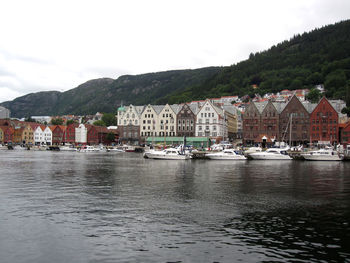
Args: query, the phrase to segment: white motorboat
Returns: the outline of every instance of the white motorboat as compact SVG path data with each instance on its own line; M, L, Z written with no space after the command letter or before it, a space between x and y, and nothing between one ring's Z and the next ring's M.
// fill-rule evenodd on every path
M159 151L155 150L151 150L144 153L144 158L156 159L175 160L185 160L190 159L190 155L186 154L183 154L178 150L174 148L170 148Z
M244 151L245 156L246 155L248 155L252 153L258 152L262 152L262 148L260 147L251 147L247 149Z
M248 154L249 157L256 160L292 160L292 158L288 155L287 150L289 150L288 146L287 148L270 148L265 151L260 152L256 152Z
M339 154L337 151L330 149L319 149L319 150L307 152L308 153L303 153L302 156L305 160L322 161L340 161L342 160L344 156Z
M246 157L242 155L237 153L234 149L225 149L223 150L218 152L208 153L204 156L206 157L213 160L244 160L248 159Z
M82 153L93 152L100 152L100 149L99 148L95 148L94 146L85 145L87 146L84 146L77 150L77 151Z
M77 148L73 148L75 147L72 145L64 145L66 146L62 146L58 147L60 148L60 151L77 151Z

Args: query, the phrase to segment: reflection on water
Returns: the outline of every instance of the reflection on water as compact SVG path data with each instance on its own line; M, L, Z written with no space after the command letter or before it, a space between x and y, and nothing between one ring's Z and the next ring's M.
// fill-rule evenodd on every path
M16 151L0 151L0 255L4 262L164 262L230 262L234 261L253 262L261 261L320 262L346 262L350 256L349 218L350 190L350 163L333 162L219 161L197 160L181 161L146 160L140 154L128 153L105 154Z

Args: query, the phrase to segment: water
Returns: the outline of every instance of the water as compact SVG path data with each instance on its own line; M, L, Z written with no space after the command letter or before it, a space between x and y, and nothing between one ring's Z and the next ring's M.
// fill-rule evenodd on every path
M350 262L350 163L340 162L264 161L240 161L236 162L200 160L180 161L168 161L143 159L141 154L133 153L100 154L60 152L0 151L0 262L211 262Z

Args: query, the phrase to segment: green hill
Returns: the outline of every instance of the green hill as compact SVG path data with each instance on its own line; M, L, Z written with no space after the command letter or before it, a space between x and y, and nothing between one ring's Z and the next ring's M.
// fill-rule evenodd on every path
M249 59L225 68L217 74L209 79L203 84L190 87L185 90L166 97L170 103L195 100L226 95L241 95L258 93L263 94L271 92L276 92L286 89L292 89L311 88L318 84L324 84L327 91L326 96L332 98L343 98L346 94L346 87L349 86L350 74L350 20L347 20L302 34L294 36L291 40L277 44L266 51L250 54ZM252 85L257 85L259 89L253 90Z

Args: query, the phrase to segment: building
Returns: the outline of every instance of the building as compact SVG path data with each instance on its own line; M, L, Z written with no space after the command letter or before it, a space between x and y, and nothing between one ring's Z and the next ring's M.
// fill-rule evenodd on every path
M350 122L343 124L339 124L340 130L340 134L339 143L343 145L343 146L350 145Z
M334 108L330 102L324 97L320 101L315 108L310 115L310 142L313 143L315 142L321 144L331 144L338 143L339 139L338 137L339 131L338 125L339 121L338 112Z
M195 105L191 108L189 104L183 104L180 108L178 112L176 117L177 121L176 132L177 136L183 137L184 136L189 137L193 137L195 136L195 132L196 114L193 110L197 108Z
M177 105L171 105L167 104L163 107L162 107L158 115L158 121L156 124L156 133L160 136L164 136L168 137L172 136L176 136L177 116L179 106Z
M34 144L37 145L52 145L52 133L51 129L47 126L43 125L39 125L34 131Z
M34 132L30 125L25 125L27 126L18 126L14 128L13 138L13 142L15 143L22 144L34 144Z
M164 106L158 106L160 105L152 106L149 103L144 109L142 113L141 112L140 120L141 124L140 125L140 133L142 138L145 138L151 136L157 136L158 120L158 115Z
M52 133L52 145L60 145L65 142L65 134L66 126L60 125L54 125L49 127L51 129Z
M85 125L84 124L80 124L76 129L75 127L75 143L78 144L87 144L87 129Z
M132 105L124 107L123 106L118 108L118 114L117 112L118 120L119 142L125 144L139 145L141 141L140 132L141 115L144 109L144 106L135 106Z
M226 124L225 117L224 113L222 109L214 105L210 100L206 100L205 102L199 110L196 117L196 121L195 125L196 131L196 137L209 137L214 142L219 142L222 140L226 140L228 136Z
M7 126L4 125L0 126L0 128L2 132L2 139L0 139L0 141L2 144L6 144L11 143L13 142L13 138L14 130L11 126L5 125Z
M4 107L0 106L0 119L9 119L10 117L10 111Z
M74 123L73 124L67 125L65 134L64 143L73 144L75 144L75 132L77 127L78 129L79 125L80 124Z
M310 108L306 107L309 105L304 104L294 95L293 95L280 114L279 125L280 136L279 141L288 141L290 145L294 145L305 144L309 141L310 129L309 130L310 124L310 111L309 113Z
M265 102L255 102L251 101L248 106L247 106L243 115L243 143L246 144L253 145L261 142L259 138L259 136L261 133L261 114L263 111L268 102L264 101Z

